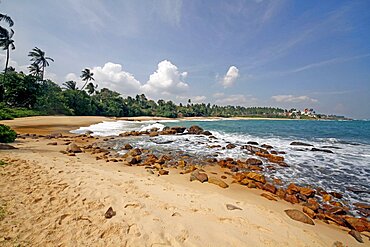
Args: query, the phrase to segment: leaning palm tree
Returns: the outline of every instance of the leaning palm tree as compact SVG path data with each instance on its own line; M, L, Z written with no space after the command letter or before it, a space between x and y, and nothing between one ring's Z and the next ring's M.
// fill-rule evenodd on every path
M10 32L6 29L0 26L0 47L4 50L6 50L6 60L4 72L4 77L3 81L5 81L6 74L8 69L9 57L10 49L14 50L15 48L14 41L12 38L14 34L14 32L11 28Z
M85 83L81 89L82 90L84 89L87 84L90 80L94 81L95 79L93 77L94 73L93 73L89 70L91 69L85 68L82 72L81 76L80 76Z
M86 91L87 91L89 95L91 95L95 92L97 87L98 87L98 85L94 85L91 81L86 87Z
M77 83L74 81L67 81L62 84L63 85L65 89L70 90L78 90L77 85L76 87Z
M14 24L13 20L8 15L2 14L0 12L0 21L4 21L3 20L9 24L9 27L12 27Z
M31 61L35 64L39 66L42 68L41 75L41 80L43 80L45 71L45 67L49 66L49 64L48 60L54 62L54 59L45 56L45 52L40 49L38 47L34 47L31 52L29 52L28 56L31 57Z
M40 66L34 63L32 63L28 68L30 72L30 74L37 77L41 77L41 70Z

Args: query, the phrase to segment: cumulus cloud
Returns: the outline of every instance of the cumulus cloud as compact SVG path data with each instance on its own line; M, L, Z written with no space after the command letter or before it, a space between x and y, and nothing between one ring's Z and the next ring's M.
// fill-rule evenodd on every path
M156 71L152 74L151 74L147 83L142 86L142 90L150 95L162 95L177 94L181 94L188 90L189 86L185 81L185 79L187 76L187 72L180 72L177 67L168 60L164 60L159 63Z
M280 103L299 103L303 102L310 103L316 103L319 101L316 99L311 98L308 96L302 96L284 95L276 95L271 97L272 99L273 100Z
M223 84L224 88L227 88L233 86L236 80L239 76L239 71L237 67L233 66L231 66L228 70L226 74L223 78L221 82L222 86Z

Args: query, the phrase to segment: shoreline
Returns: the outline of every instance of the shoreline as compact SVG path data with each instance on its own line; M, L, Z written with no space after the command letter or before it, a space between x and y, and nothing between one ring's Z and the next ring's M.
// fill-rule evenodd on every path
M126 166L119 162L107 162L95 159L93 155L83 153L70 156L59 153L66 148L65 141L56 139L57 145L48 145L52 140L38 138L34 139L19 139L15 144L19 149L12 151L0 151L0 158L10 163L1 170L2 183L1 202L6 201L6 210L10 210L12 221L23 220L18 223L19 239L29 240L33 243L39 242L53 244L61 242L68 245L82 243L113 245L117 241L125 241L130 246L134 246L157 243L163 243L172 246L213 245L233 245L240 246L248 242L254 246L281 246L282 242L285 246L332 246L336 240L350 246L363 246L347 233L349 229L315 220L315 226L310 226L290 219L284 214L284 209L299 209L300 205L290 203L280 200L272 202L260 196L262 190L248 189L232 182L231 177L224 181L231 186L225 190L209 183L202 184L197 181L189 182L189 175L180 175L178 169L168 168L170 176L158 176L149 173L141 167ZM66 131L75 127L78 119L67 117L58 117L52 121L49 117L45 119L31 119L27 122L18 120L12 125L22 131L34 131L40 134L55 133L56 127ZM83 226L96 234L94 241L86 237L75 239L64 234L75 231L83 237L83 231L78 228ZM112 121L116 119L102 118L79 117L78 123L87 125L101 121ZM65 138L84 146L90 141L84 137L70 134ZM72 205L74 219L62 202L65 198L70 202L76 201L75 197L79 199L76 207ZM117 213L109 222L102 217L110 204ZM207 167L205 172L219 176L225 172L224 168ZM12 224L8 218L1 232L12 234L9 230ZM57 232L48 230L55 217L62 223L55 225ZM243 209L230 211L224 207L228 202ZM18 205L18 197L24 198L31 205ZM33 205L39 206L43 205L42 210L32 210ZM11 243L5 236L0 235L0 244L3 236L5 243ZM365 245L370 243L367 235L363 237ZM43 210L51 206L45 219ZM31 225L38 225L40 229L26 228ZM40 236L46 237L44 231L48 231L51 236L44 239ZM158 229L158 224L164 225L164 231ZM147 117L141 117L140 121L147 121ZM24 216L17 209L25 210ZM28 197L24 192L32 190ZM24 180L28 186L22 188ZM59 186L65 187L60 193ZM40 126L48 127L40 131ZM113 240L108 240L105 236L110 236ZM104 237L95 239L99 234ZM49 189L49 183L55 184ZM17 237L11 236L11 242Z

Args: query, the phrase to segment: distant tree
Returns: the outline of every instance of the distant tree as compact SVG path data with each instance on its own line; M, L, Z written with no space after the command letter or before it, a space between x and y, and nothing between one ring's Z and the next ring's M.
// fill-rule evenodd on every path
M15 48L14 41L12 38L14 34L13 28L12 30L11 28L10 32L6 29L0 26L0 46L2 49L6 51L6 60L4 72L4 81L5 79L9 61L9 57L10 49L14 50Z
M93 73L89 70L91 69L85 68L82 72L81 76L80 76L85 83L81 89L82 90L83 90L89 81L94 81L95 79L93 77L94 73Z
M30 72L30 74L37 77L41 77L41 73L42 71L39 65L38 65L34 63L33 63L29 66L28 67L28 68Z
M86 87L87 93L90 95L94 94L94 91L95 93L97 86L98 88L98 85L94 85L91 81Z
M78 90L77 85L78 84L74 81L67 81L63 83L62 86L64 86L64 89L71 90Z
M31 61L42 69L41 74L41 80L43 80L44 79L45 67L49 66L49 61L55 62L53 61L55 60L50 57L46 57L45 54L45 52L38 48L38 47L34 47L31 52L29 52L28 56L31 57Z

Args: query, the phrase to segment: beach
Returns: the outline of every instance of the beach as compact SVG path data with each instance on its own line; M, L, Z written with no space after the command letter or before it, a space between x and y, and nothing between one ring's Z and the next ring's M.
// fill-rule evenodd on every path
M232 176L227 174L228 169L217 167L204 167L203 172L218 178L227 175L225 181L230 187L221 188L215 184L189 180L191 173L180 174L180 168L165 168L170 174L159 176L156 171L152 173L140 166L127 166L124 162L100 159L88 152L83 152L70 155L64 151L71 142L81 147L105 140L68 133L78 128L105 121L115 121L115 118L95 117L61 117L34 117L0 122L9 125L21 134L29 133L43 135L62 133L63 136L49 139L36 136L29 136L19 139L12 145L19 149L11 150L0 150L0 160L8 163L0 168L0 202L4 212L0 227L0 246L13 246L18 244L26 246L265 246L369 246L369 232L361 232L364 243L360 243L348 234L349 229L331 223L327 224L319 220L314 220L314 226L290 219L284 211L288 209L302 209L301 205L287 202L279 199L272 201L261 196L264 190L250 189L233 182ZM142 118L124 118L131 121L168 120L161 118L142 117ZM110 218L104 217L110 206L116 214Z

